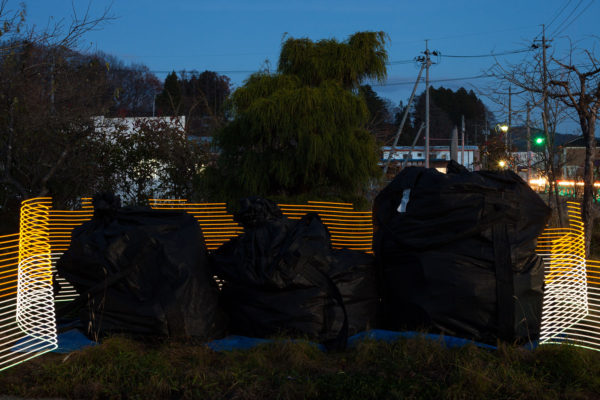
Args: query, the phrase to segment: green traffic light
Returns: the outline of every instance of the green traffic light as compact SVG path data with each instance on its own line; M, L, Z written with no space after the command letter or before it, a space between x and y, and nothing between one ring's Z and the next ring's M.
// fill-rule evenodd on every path
M544 138L542 137L538 137L536 138L535 139L535 144L540 145L544 143Z

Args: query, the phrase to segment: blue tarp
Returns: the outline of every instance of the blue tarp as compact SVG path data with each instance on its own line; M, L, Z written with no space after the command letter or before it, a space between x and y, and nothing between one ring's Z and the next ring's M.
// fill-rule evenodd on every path
M391 342L401 338L413 338L421 336L434 341L441 341L446 347L450 348L461 347L469 344L473 344L481 348L490 349L496 349L495 346L474 342L470 340L449 336L433 334L425 334L417 332L400 332L376 329L359 333L348 338L348 348L354 347L361 341L367 339L371 339L380 341ZM208 347L216 351L228 351L249 349L261 344L275 342L275 340L254 338L232 335L221 339L212 341L207 343ZM325 350L323 346L315 343L313 344L321 349ZM289 341L294 342L291 338Z
M78 329L73 329L57 335L58 343L58 347L51 352L60 353L69 353L76 350L79 350L85 347L98 344L98 343L90 340L82 333ZM49 349L51 345L46 341L30 336L25 336L17 341L17 343L10 349L14 352L28 353L32 351L32 350L37 351L41 349Z
M471 344L481 348L494 350L497 347L489 345L451 336L407 331L403 332L376 329L359 333L348 338L348 348L356 347L360 341L367 339L389 342L392 342L401 338L410 338L423 337L430 340L443 343L448 348L453 348L465 346ZM271 339L255 338L235 335L231 335L222 339L214 340L205 344L216 352L250 349L264 343L272 343L278 340L282 340L286 342L297 342L302 340L294 339ZM53 352L62 353L68 353L97 343L90 340L78 330L74 329L58 335L58 348ZM15 345L12 351L19 351L20 343L29 339L25 338ZM316 343L309 342L321 350L325 351L325 347ZM528 349L536 348L535 343L523 346Z
M58 348L53 351L57 353L70 353L70 352L82 349L82 348L98 344L98 343L89 339L82 333L78 329L73 329L66 332L62 333L58 335Z
M325 346L312 342L308 342L295 339L272 339L254 338L235 335L231 335L222 339L214 340L205 344L213 350L219 352L223 351L246 350L265 343L274 343L279 341L286 342L302 342L309 343L319 348L320 350L325 351Z
M450 336L435 334L431 334L409 331L403 332L374 329L376 330L365 331L349 337L348 342L348 347L355 347L361 340L368 339L372 339L380 341L391 342L399 339L400 338L410 338L423 337L433 341L443 342L447 348L451 348L462 347L471 344L473 344L478 347L488 349L496 349L496 347L466 339Z

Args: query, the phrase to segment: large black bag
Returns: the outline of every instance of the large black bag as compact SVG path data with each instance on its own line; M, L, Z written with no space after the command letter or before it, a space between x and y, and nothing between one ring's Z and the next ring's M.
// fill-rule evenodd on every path
M373 255L359 251L347 249L333 250L327 272L338 289L342 297L348 318L348 335L351 336L357 333L378 327L376 319L380 301L378 290L377 274Z
M544 276L542 259L535 254L537 238L546 225L550 211L541 198L517 175L510 171L496 172L481 171L472 173L452 162L446 175L430 168L406 167L375 199L373 212L374 224L374 250L379 272L385 325L392 329L426 329L494 344L499 339L512 342L538 339L540 329Z
M265 199L249 198L242 201L241 211L235 215L236 220L244 226L246 233L222 245L212 256L215 273L224 280L221 294L222 303L229 315L232 332L248 336L265 337L280 333L301 334L325 344L328 348L337 349L345 347L347 335L372 327L377 307L376 278L372 256L363 253L347 250L335 251L331 249L329 233L317 214L308 214L298 221L292 221L283 216L275 204Z
M181 212L153 210L145 207L119 208L117 203L106 197L94 198L94 217L74 230L70 246L57 263L58 274L71 282L80 294L78 302L85 306L81 309L80 318L87 328L89 336L94 338L115 332L124 332L139 335L206 338L210 336L215 320L218 298L218 292L208 264L207 253L199 225L191 215Z

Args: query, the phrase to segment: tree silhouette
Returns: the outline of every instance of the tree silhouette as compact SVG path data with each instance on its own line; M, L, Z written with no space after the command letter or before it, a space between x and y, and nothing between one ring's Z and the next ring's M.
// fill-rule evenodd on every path
M378 154L373 137L366 128L370 116L363 97L355 90L365 78L383 79L386 73L385 66L387 55L384 48L385 36L382 32L359 32L342 43L332 39L313 42L308 39L289 39L282 45L278 73L261 72L253 75L231 96L230 103L233 120L216 137L216 143L221 152L216 168L209 171L208 178L212 185L221 189L220 196L233 197L255 195L282 197L314 196L353 199L359 196L369 180L380 174L377 164Z
M460 129L463 115L465 119L466 137L469 144L478 144L483 142L481 130L486 118L493 118L483 103L476 95L473 91L468 91L461 87L456 92L448 88L441 87L437 88L430 88L430 123L431 137L434 139L447 139L447 142L442 141L438 144L449 144L452 130L456 125ZM417 99L415 108L414 121L414 126L419 126L425 119L425 93L423 92Z
M181 115L180 112L182 97L182 89L179 80L175 71L171 71L165 79L162 92L156 96L156 105L160 114L167 116L177 116Z

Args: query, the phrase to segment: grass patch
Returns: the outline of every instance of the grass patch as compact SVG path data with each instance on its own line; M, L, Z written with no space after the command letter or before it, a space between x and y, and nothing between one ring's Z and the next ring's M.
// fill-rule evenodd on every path
M121 336L115 336L105 340L103 344L66 355L48 354L0 373L0 394L27 397L48 397L110 399L130 398L237 399L350 399L424 398L454 399L475 398L498 399L540 399L553 398L586 399L598 398L600 391L600 353L566 345L547 345L531 351L512 346L501 345L495 352L471 346L448 350L443 344L423 338L402 339L389 343L366 340L353 349L342 352L326 354L306 342L280 342L262 345L249 350L217 353L202 345L188 345L179 343L143 344Z

